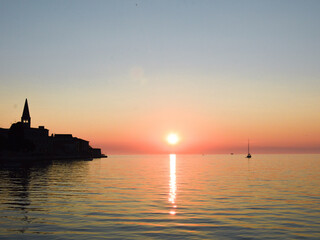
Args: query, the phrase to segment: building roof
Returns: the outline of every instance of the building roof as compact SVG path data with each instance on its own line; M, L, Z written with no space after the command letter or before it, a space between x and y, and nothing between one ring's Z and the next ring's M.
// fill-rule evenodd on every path
M30 115L28 106L28 102L26 98L24 108L22 116L22 119L26 119L24 120L30 119Z
M57 138L73 138L72 134L55 134L54 137Z

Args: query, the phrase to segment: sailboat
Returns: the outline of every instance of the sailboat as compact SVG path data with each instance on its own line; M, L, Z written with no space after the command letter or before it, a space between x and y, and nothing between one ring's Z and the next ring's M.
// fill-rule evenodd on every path
M248 141L248 153L246 157L247 158L251 158L251 156L249 148L249 139Z

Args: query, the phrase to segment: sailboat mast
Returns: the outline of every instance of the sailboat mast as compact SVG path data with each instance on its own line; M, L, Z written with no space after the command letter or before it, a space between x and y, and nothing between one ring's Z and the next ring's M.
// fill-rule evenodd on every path
M246 158L250 159L248 158L252 158L251 157L249 146L249 138L248 140L248 153L246 157Z

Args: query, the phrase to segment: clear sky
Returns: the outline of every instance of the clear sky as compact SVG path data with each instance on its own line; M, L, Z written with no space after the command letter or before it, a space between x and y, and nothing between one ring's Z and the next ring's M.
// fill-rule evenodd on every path
M0 127L6 128L20 119L25 98L28 98L32 127L43 125L53 133L71 133L76 136L90 141L91 145L102 148L105 154L126 153L164 153L172 151L187 153L246 153L247 138L251 140L252 152L270 153L277 152L320 152L320 1L285 0L269 1L251 0L197 1L128 1L10 1L0 0ZM169 132L176 132L182 141L173 148L164 141Z

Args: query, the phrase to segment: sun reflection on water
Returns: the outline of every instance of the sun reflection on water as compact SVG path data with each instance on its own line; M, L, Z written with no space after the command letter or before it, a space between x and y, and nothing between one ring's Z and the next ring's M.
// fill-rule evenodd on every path
M176 209L177 207L175 202L176 200L176 189L177 191L176 182L176 154L170 154L170 178L169 185L170 189L169 196L169 201L172 205L172 208L169 213L172 215L175 215L176 213Z

